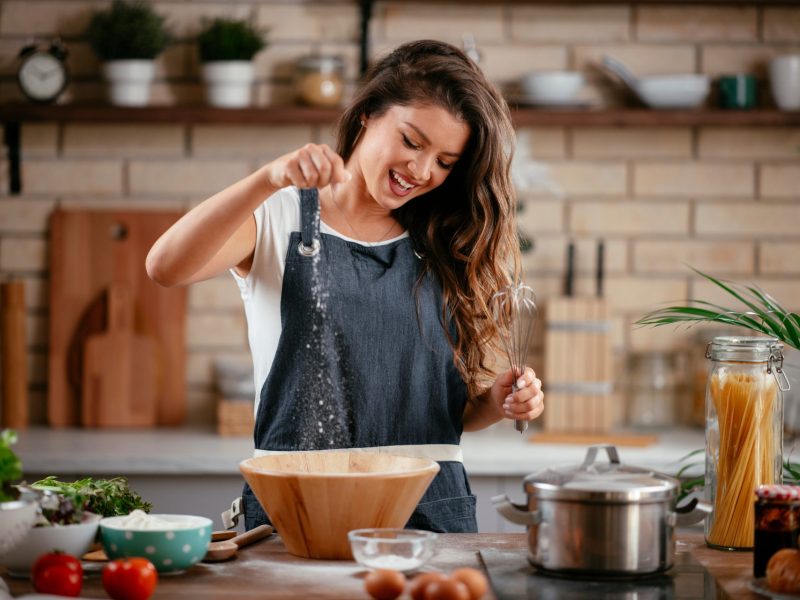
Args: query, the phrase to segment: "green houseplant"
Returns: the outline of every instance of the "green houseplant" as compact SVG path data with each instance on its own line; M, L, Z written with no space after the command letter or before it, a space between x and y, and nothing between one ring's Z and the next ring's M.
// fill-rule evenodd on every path
M103 72L110 85L110 96L112 104L127 106L143 106L149 102L150 87L155 71L154 59L165 49L171 38L163 17L157 14L150 4L144 0L115 0L109 8L94 13L86 30L86 36L93 51L103 63Z
M758 333L774 337L793 348L800 349L800 315L786 309L772 296L756 287L721 280L697 270L692 270L725 292L734 300L741 302L748 310L737 310L706 301L692 299L684 306L671 306L653 311L644 315L634 323L640 325L660 326L674 324L685 324L689 325L701 322L711 322L740 327Z
M245 107L250 104L252 84L254 78L253 57L266 46L265 34L259 31L247 21L233 19L217 18L206 22L197 39L197 46L200 60L202 64L202 76L205 83L207 100L210 105L225 108L234 108Z

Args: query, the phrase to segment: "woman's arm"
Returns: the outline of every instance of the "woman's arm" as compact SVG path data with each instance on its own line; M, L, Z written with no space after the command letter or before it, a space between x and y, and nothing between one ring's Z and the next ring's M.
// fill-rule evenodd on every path
M158 239L149 252L146 261L147 274L159 284L166 286L183 285L213 277L234 266L243 277L249 272L255 247L256 227L253 212L263 201L281 188L291 185L302 187L323 187L331 183L344 181L349 174L345 171L342 159L326 145L309 144L279 158L206 200L183 216Z
M541 382L532 369L526 368L524 373L517 382L518 390L512 394L512 386L514 382L514 375L511 369L499 375L491 387L486 389L474 399L470 400L465 408L462 421L464 431L475 431L483 429L499 421L504 418L511 419L533 420L540 416L544 408L543 401L544 395L541 389Z

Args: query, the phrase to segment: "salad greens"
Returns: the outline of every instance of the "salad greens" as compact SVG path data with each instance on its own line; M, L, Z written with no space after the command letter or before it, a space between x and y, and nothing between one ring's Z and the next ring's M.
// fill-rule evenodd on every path
M126 515L137 508L148 513L152 507L151 503L146 502L135 492L129 488L127 478L123 477L96 480L89 477L73 482L61 482L53 475L31 484L31 488L51 493L58 496L60 502L49 505L42 501L43 516L51 523L65 524L79 522L83 512L87 511L104 517Z
M20 460L11 449L11 446L17 442L17 435L15 431L9 429L0 431L0 502L4 502L13 500L17 498L18 494L16 489L12 487L12 482L16 481L22 477L22 468Z

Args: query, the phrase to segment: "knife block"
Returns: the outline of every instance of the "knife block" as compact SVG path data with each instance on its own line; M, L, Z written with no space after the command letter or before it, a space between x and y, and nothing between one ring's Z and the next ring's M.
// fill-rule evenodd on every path
M546 432L604 432L611 429L615 421L613 386L613 370L610 331L609 309L607 303L599 298L566 297L549 300L545 307L545 369L543 383L545 394L545 410L543 414L543 427Z

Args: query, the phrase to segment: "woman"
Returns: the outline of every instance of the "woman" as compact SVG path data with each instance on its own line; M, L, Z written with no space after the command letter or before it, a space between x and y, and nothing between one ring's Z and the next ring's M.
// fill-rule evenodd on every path
M455 47L434 40L404 44L374 66L339 123L337 151L322 144L308 144L273 161L192 209L157 241L146 260L149 275L164 286L205 280L230 268L238 282L245 305L257 387L255 440L256 454L331 448L367 448L432 458L442 466L407 526L446 532L476 531L475 502L461 460L459 441L462 430L478 430L502 419L534 420L544 410L541 383L531 370L494 376L489 367L498 333L489 305L492 295L517 274L519 259L514 220L515 200L508 173L514 135L506 103L473 62ZM248 530L267 519L248 486L244 488L245 517Z

